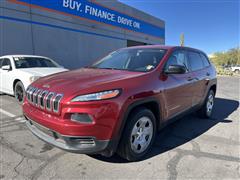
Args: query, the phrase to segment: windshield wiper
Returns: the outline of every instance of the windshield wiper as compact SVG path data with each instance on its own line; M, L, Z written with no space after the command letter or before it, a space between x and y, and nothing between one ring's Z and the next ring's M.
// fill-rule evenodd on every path
M121 70L123 69L113 68L108 67L110 68L106 67L103 67L105 68L97 68L99 69L103 69L116 70Z
M83 68L95 69L97 69L97 67L91 66L86 66Z
M107 67L99 67L89 66L87 67L83 67L85 68L98 69L102 69L115 70L129 71L130 71L132 70L126 69L113 68Z

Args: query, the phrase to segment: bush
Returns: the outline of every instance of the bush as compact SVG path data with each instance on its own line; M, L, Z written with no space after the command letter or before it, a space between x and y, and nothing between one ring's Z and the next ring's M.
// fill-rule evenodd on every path
M211 58L210 58L213 63L217 66L229 66L240 65L240 48L235 48L231 49L225 52L218 52L213 54Z
M233 76L234 74L231 70L231 69L224 68L220 67L216 67L217 73L218 75L222 75Z

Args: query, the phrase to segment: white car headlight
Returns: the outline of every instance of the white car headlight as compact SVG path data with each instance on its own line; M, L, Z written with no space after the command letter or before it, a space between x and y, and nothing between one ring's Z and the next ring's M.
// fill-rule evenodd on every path
M111 90L100 92L90 94L82 95L76 97L71 100L71 102L84 102L88 101L101 100L109 99L117 97L120 93L120 90L116 89L117 90Z
M30 77L29 81L30 79L30 83L31 83L37 80L38 79L42 77L39 76L34 76Z

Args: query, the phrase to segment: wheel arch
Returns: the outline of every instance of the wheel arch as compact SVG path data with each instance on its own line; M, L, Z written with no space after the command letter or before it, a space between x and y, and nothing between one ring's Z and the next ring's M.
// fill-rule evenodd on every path
M122 139L122 135L126 126L128 117L130 116L132 112L139 108L144 107L151 110L153 113L156 119L157 130L159 130L161 122L162 116L160 103L158 99L154 98L151 98L153 97L142 100L138 100L130 104L127 109L124 113L124 117L122 118L120 127L117 134L118 134L118 136L114 138L110 145L109 144L110 154L111 154L117 150L119 144Z
M23 82L19 79L15 79L13 82L13 88L12 86L13 90L13 94L15 94L15 87L18 81L19 83L19 81L23 84ZM24 89L25 91L25 87L23 87ZM25 85L23 85L23 86L24 86Z
M159 129L161 118L161 114L160 105L158 101L153 99L149 100L137 102L132 104L128 110L127 117L124 118L126 118L125 122L124 127L126 126L127 120L131 114L135 111L140 108L146 108L150 110L154 115L156 119L157 130L158 129Z
M217 85L216 84L212 84L214 85L210 86L209 90L213 90L215 95L216 95L217 87Z

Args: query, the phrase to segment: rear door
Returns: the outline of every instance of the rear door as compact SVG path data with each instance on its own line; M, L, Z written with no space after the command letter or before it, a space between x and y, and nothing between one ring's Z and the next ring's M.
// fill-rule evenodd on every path
M176 115L181 113L192 107L193 88L192 85L192 72L189 71L189 67L187 59L187 55L185 50L175 50L172 54L168 60L165 65L165 69L166 68L170 65L183 65L187 68L187 72L184 74L171 74L167 75L166 79L162 82L164 86L164 93L166 113L166 119L172 118Z
M209 69L210 64L208 60L204 55L197 51L188 51L188 57L190 68L192 72L193 80L194 78L193 87L193 94L192 105L194 106L200 104L204 99L205 94L206 92L210 74Z

